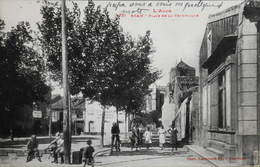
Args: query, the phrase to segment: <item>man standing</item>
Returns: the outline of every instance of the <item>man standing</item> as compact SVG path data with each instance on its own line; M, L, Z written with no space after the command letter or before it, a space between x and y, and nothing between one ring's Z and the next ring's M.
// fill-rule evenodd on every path
M32 160L32 158L36 152L36 156L38 159L38 161L42 162L39 155L38 145L38 141L36 139L36 135L32 135L31 138L32 138L29 142L28 140L27 147L27 161L25 162L28 162Z
M116 145L116 151L120 151L120 135L119 137L120 130L118 124L115 122L113 122L111 130L112 137L110 138L112 139L111 146L111 154L113 151L114 141L116 137L117 144Z

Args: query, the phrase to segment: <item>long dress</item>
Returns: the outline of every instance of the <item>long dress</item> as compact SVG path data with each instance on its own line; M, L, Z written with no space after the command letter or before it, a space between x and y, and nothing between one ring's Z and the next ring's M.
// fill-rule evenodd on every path
M165 129L161 129L161 127L158 132L159 136L159 142L161 146L165 143L166 134L166 130Z
M152 142L152 132L149 131L145 131L144 136L146 145L147 144L153 143Z

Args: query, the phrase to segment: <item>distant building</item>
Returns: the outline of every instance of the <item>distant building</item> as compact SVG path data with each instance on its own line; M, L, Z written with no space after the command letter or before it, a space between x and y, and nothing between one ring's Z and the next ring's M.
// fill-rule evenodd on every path
M114 106L110 106L105 109L104 108L104 107L100 105L100 103L96 101L86 100L85 104L86 108L86 113L85 118L84 118L86 123L84 129L85 132L88 133L99 133L101 132L101 128L102 116L103 110L105 110L105 132L109 134L110 134L111 127L113 122L117 122L117 116L116 109ZM126 129L128 129L128 120L126 114L125 116L125 111L118 111L118 121L119 127L121 132L125 132Z
M165 89L167 89L163 86L158 85L158 87L154 82L150 87L151 94L150 92L150 94L146 96L146 104L144 112L147 113L151 112L156 110L157 111L161 112L163 103L164 103L164 99Z
M73 97L70 99L71 117L72 122L71 126L71 130L73 135L78 134L76 135L80 135L83 131L84 133L85 121L85 115L86 111L85 106L85 99L83 98L77 97ZM51 133L54 134L57 132L62 132L63 130L63 104L62 99L59 95L59 97L53 98L53 101L50 108L51 120Z
M101 134L101 124L102 120L103 106L101 106L99 102L90 100L84 98L76 97L72 97L70 101L71 115L72 121L71 128L72 134L80 135L81 133L88 134ZM51 110L52 120L51 118L52 126L52 134L63 131L63 113L62 98L51 105ZM110 106L105 109L105 126L104 130L105 134L105 142L110 142L111 128L113 122L117 122L117 116L116 109L114 106ZM118 111L118 121L121 133L128 132L129 127L129 116L123 111Z
M260 145L260 130L259 126L260 120L260 36L260 0L246 0L245 2L231 7L221 12L209 16L207 27L205 31L200 51L200 85L199 89L200 95L200 114L197 125L201 132L197 134L195 143L203 147L221 157L226 161L231 162L235 162L242 165L259 165Z
M118 115L116 109L114 106L110 106L106 108L99 103L99 102L86 99L85 103L86 113L84 117L85 122L84 131L87 134L100 134L101 132L102 118L103 111L105 111L104 134L104 144L106 145L111 143L111 131L112 123L117 121L120 129L120 134L121 138L125 137L126 134L131 126L129 121L131 116L125 113L125 111L118 111Z
M195 72L195 68L191 67L182 61L180 61L177 65L170 70L169 76L169 82L166 91L165 98L165 102L162 108L162 124L166 127L164 128L168 128L172 125L172 121L175 120L177 128L179 129L179 132L184 132L178 134L180 139L186 138L190 138L188 133L185 134L185 128L189 126L189 122L187 120L187 123L180 119L176 119L181 115L177 115L180 108L182 103L186 98L191 96L193 88L198 86L198 84L199 78L195 76L196 70ZM187 116L188 118L189 114L186 114L186 109L184 115L185 118L181 118L186 120L186 116ZM185 135L180 135L183 134Z

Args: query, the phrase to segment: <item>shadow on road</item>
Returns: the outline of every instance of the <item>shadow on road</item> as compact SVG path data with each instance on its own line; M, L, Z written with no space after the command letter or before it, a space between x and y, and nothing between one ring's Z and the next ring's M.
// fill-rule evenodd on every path
M157 150L144 150L146 149L137 151L133 150L129 151L113 152L110 156L133 156L144 155L159 156L163 156L180 155L187 154L187 151L185 150L181 150L172 152L169 150L165 151Z
M152 157L140 158L125 160L122 159L122 160L116 162L112 162L104 163L97 161L95 162L95 166L106 166L110 165L124 163L134 162L148 160L154 159L152 160L156 159L160 159L167 158L166 156L162 156L160 157Z

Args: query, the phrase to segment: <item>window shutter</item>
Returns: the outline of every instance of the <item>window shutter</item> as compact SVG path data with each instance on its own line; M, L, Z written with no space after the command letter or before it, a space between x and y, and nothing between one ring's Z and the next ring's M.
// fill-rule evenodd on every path
M210 93L211 92L210 102L211 118L211 129L218 129L218 77L215 77L211 82L211 89Z

